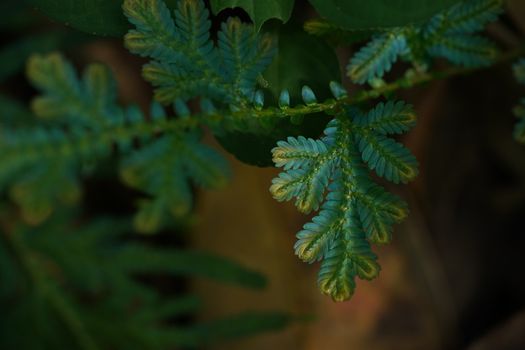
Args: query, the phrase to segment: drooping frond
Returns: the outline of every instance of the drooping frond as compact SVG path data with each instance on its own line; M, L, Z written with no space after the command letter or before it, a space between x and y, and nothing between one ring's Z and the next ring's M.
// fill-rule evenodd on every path
M514 136L516 140L522 143L525 143L525 98L522 98L519 105L515 107L514 112L519 121L516 125L514 131ZM518 82L525 86L525 59L520 59L513 67L514 74Z
M364 47L355 54L351 60L347 68L349 76L354 82L362 84L381 77L390 70L392 66L397 60L399 56L405 54L407 50L407 40L403 31L396 29L383 34L378 35Z
M381 102L367 113L363 114L358 114L355 118L355 123L361 127L370 129L377 133L386 134L401 134L411 129L416 124L416 118L412 106L408 105L402 101L395 102L390 101L385 104Z
M448 10L433 17L424 27L425 36L437 35L441 36L445 34L449 35L454 34L469 34L483 30L485 25L496 20L503 11L503 0L469 0L460 2Z
M240 99L251 99L256 85L256 79L271 62L275 49L274 45L269 38L256 35L252 26L244 24L234 18L225 23L218 35L218 47L214 46L209 36L210 23L208 19L209 13L201 0L180 0L173 18L162 0L126 0L123 5L124 11L129 20L137 28L128 33L125 38L126 45L131 52L151 58L152 62L144 67L144 77L156 87L156 99L163 104L169 104L180 98L184 100L197 96L207 97L226 104L236 102Z
M321 140L289 137L287 141L281 141L273 151L275 165L284 169L273 181L270 190L275 199L282 201L296 198L295 204L301 212L307 213L320 207L318 215L297 234L296 253L305 262L323 260L319 277L319 285L323 293L330 295L335 300L346 300L352 296L355 286L354 278L371 279L378 275L380 269L369 243L388 243L391 238L392 225L402 220L407 214L407 208L403 201L374 182L367 168L390 181L406 183L414 179L418 172L416 160L405 147L385 135L405 131L414 124L414 118L410 107L401 102L376 105L367 115L349 107L329 123Z
M454 64L466 67L476 67L488 65L493 61L498 51L497 47L490 40L474 34L484 29L489 22L495 21L502 10L503 0L463 0L451 8L438 14L422 25L418 27L396 28L378 36L354 55L348 66L348 74L353 81L361 84L366 82L373 83L374 79L380 77L390 69L400 55L412 62L419 69L424 69L431 63L430 58L444 58ZM400 34L404 41L396 41ZM403 46L398 45L402 42Z

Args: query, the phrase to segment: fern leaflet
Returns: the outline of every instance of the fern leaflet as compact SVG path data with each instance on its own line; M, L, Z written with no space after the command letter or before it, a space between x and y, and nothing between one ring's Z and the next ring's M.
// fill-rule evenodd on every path
M254 92L256 79L270 63L275 51L275 46L269 37L258 37L251 26L242 24L239 19L233 18L224 24L218 35L218 46L214 46L209 37L210 22L208 19L209 13L201 0L181 0L176 11L174 20L162 0L126 0L123 5L124 11L129 21L137 27L125 36L126 45L130 51L145 57L150 57L153 61L144 67L144 77L156 87L156 99L163 104L172 103L179 98L185 100L197 96L205 97L228 104L241 102L246 99L251 99Z
M376 36L370 43L357 52L351 60L347 68L348 76L356 83L372 83L388 72L400 56L422 67L428 64L430 58L445 58L454 64L466 67L476 67L488 65L493 61L498 51L496 46L489 40L472 34L482 30L486 24L497 19L498 15L502 12L502 0L464 0L448 10L436 15L426 23L418 27L396 28Z
M380 269L369 243L383 244L390 242L392 225L402 220L407 214L406 203L373 182L368 170L374 170L376 174L395 183L412 181L417 174L417 162L406 148L386 135L407 131L415 123L412 110L401 102L376 105L367 115L348 107L328 124L322 140L289 137L287 141L281 141L273 151L275 165L284 169L273 181L270 190L276 200L283 201L296 198L295 204L301 212L307 213L320 208L318 215L297 234L296 253L305 263L323 260L318 280L321 291L337 301L349 299L355 290L355 278L372 279L378 275Z

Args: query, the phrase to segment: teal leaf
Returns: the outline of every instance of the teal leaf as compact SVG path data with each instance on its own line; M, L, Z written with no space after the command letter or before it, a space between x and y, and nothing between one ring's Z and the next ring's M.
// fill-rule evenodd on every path
M351 60L347 68L348 76L355 82L361 84L372 81L378 78L382 78L385 73L389 71L397 60L399 56L408 52L407 39L403 30L393 30L386 33L380 34L376 36L365 46L356 53Z
M226 8L232 8L239 7L248 13L254 24L257 32L267 20L274 18L279 19L285 24L290 18L294 4L294 0L266 0L263 2L256 0L210 0L212 11L216 14Z
M300 212L306 213L319 210L317 214L297 235L295 251L299 258L306 262L322 261L318 281L321 291L337 301L347 300L354 294L356 277L369 280L377 276L380 270L376 255L372 252L371 243L385 244L391 240L392 226L407 217L407 205L400 199L375 183L369 172L371 170L395 183L412 181L417 173L417 162L407 149L386 135L406 131L414 124L411 107L401 102L388 102L379 104L369 112L364 114L352 108L345 109L328 124L321 139L317 140L301 137L290 137L285 141L280 141L272 151L275 165L283 170L272 182L270 192L277 201L295 200L295 204Z

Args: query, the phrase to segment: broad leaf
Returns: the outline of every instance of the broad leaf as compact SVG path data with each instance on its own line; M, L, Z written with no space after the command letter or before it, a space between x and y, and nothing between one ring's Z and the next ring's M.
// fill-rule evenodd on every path
M311 4L315 7L319 14L330 22L346 29L371 29L384 28L409 25L427 20L434 15L439 12L446 9L452 5L459 2L458 0L353 0L310 0Z
M122 37L130 27L123 14L122 9L122 1L114 0L29 0L36 8L55 21L61 22L69 26L94 35ZM164 0L170 9L174 9L178 0Z

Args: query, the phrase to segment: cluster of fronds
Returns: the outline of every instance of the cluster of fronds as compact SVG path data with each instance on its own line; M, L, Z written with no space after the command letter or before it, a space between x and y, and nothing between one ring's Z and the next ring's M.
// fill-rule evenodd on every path
M203 186L213 188L223 185L227 176L227 166L224 160L212 149L198 142L198 132L185 130L195 124L183 119L168 119L160 105L153 104L150 121L136 107L122 108L116 104L116 90L112 76L107 68L99 64L90 65L85 71L82 79L77 78L72 66L56 53L46 56L35 56L28 63L28 78L44 94L34 100L32 105L34 113L49 125L38 125L32 128L2 128L1 146L0 185L5 188L9 185L11 197L22 209L25 217L29 222L39 223L49 216L56 201L72 202L79 198L81 192L79 176L82 170L113 153L116 148L123 156L122 172L125 182L155 198L141 203L140 211L136 219L137 227L143 231L152 231L159 228L165 221L166 213L185 214L188 208L180 206L181 202L192 204L187 178ZM176 183L179 190L166 196L163 187L168 188ZM133 145L138 139L142 148L138 150ZM170 178L162 182L157 175L163 175Z
M348 66L348 75L354 82L362 84L367 82L373 84L392 68L393 64L400 58L414 64L416 69L423 70L430 66L432 58L444 58L454 64L466 67L475 67L489 65L494 59L498 51L496 46L489 40L476 34L488 23L495 20L502 11L503 0L465 0L445 11L436 15L423 25L397 28L375 35L371 41L354 55Z
M156 87L156 100L164 104L173 105L178 117L169 119L160 105L153 104L150 116L146 118L136 107L122 108L116 104L116 90L113 78L107 68L97 64L88 66L81 80L77 77L72 66L57 54L33 57L28 64L28 79L44 94L33 101L33 111L44 122L27 129L2 128L0 142L2 149L0 172L0 188L8 188L12 198L21 208L28 222L38 223L49 217L56 203L74 203L81 195L80 176L90 170L96 162L116 151L123 156L122 177L125 182L151 196L139 203L139 212L135 218L136 226L140 231L155 232L167 222L172 214L178 216L185 215L191 207L191 191L188 180L207 188L215 188L225 184L228 177L227 165L217 152L199 142L199 131L195 129L201 124L213 124L213 118L191 118L186 100L200 96L202 110L210 115L216 112L216 106L233 110L244 107L252 102L258 76L268 66L275 51L273 43L269 38L258 36L250 25L243 24L237 19L231 19L224 23L218 35L218 46L213 45L209 33L210 26L209 13L201 0L181 0L173 16L161 0L126 0L123 5L124 13L136 28L126 35L125 44L132 52L153 59L144 68L144 77Z
M521 102L519 106L515 107L514 111L515 115L520 119L516 126L514 131L514 135L515 139L522 143L525 143L525 97L519 102ZM525 59L522 59L513 66L514 74L517 80L520 84L525 85Z
M37 229L15 222L9 217L8 225L4 221L0 239L0 299L3 315L0 321L0 348L5 349L80 349L85 350L108 349L168 349L177 346L196 348L221 339L285 327L289 317L280 313L247 313L198 324L188 324L177 320L198 310L201 303L196 296L164 295L150 285L140 282L139 277L149 274L172 276L190 276L203 277L250 288L261 288L266 282L261 275L222 258L200 252L157 247L132 240L126 234L132 230L126 222L104 219L82 226L55 217ZM224 328L224 323L230 325L227 332Z
M151 62L144 66L143 73L146 80L156 87L155 96L158 101L164 104L170 104L180 99L185 100L194 97L208 98L224 105L240 106L252 100L257 78L271 62L276 50L274 43L269 36L258 36L251 25L241 23L238 18L231 18L223 24L218 34L218 43L216 47L210 38L210 29L209 12L201 0L183 0L179 1L174 20L166 6L161 0L126 0L123 7L125 14L136 29L129 32L125 37L126 47L132 52L141 56L152 58Z
M405 132L415 124L415 117L411 107L401 102L390 102L379 104L366 114L347 106L329 123L321 140L289 137L287 141L281 141L273 151L273 159L277 167L281 167L285 170L274 179L270 190L275 198L280 201L295 199L295 205L303 213L320 210L310 223L305 224L302 231L297 234L296 253L303 261L311 263L323 259L318 280L321 291L337 301L349 299L355 290L355 277L369 280L377 276L380 270L376 256L371 249L370 243L385 244L391 240L392 225L404 219L407 214L407 206L403 201L374 182L368 171L373 170L377 175L395 183L406 183L414 179L418 172L415 157L403 146L387 136Z

